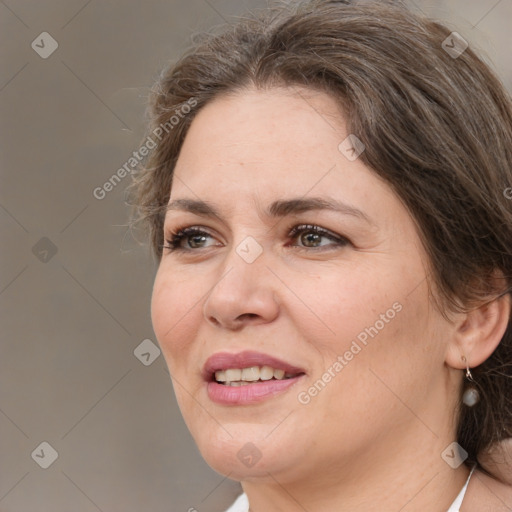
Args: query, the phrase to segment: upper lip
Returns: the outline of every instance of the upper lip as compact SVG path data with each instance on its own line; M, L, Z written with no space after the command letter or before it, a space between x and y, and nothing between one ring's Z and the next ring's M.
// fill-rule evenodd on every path
M216 371L230 369L241 369L256 366L269 366L275 369L281 369L290 374L301 374L306 372L301 368L269 355L252 351L244 351L237 353L231 353L223 352L217 353L208 358L203 367L203 378L208 381L213 380Z

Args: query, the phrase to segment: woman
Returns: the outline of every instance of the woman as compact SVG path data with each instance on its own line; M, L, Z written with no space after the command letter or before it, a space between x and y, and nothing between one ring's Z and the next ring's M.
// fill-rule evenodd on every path
M511 319L512 245L512 203L504 192L512 183L512 107L504 88L461 37L442 26L388 2L312 1L272 10L258 19L248 19L201 43L159 79L152 98L150 136L160 139L135 182L139 211L148 224L159 265L152 298L152 322L168 366L182 414L205 460L218 472L241 482L245 493L229 511L453 511L511 510L510 467L494 453L512 434L512 334ZM479 460L487 456L488 473Z

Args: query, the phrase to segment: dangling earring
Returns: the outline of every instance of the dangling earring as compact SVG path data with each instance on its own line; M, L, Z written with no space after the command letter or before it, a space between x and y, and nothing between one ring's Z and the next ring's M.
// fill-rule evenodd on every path
M464 404L468 406L468 407L472 407L480 401L480 395L478 391L475 386L470 386L464 391L462 400ZM472 376L471 372L467 363L467 360L465 356L462 356L462 360L466 363L466 379L471 382L475 382Z

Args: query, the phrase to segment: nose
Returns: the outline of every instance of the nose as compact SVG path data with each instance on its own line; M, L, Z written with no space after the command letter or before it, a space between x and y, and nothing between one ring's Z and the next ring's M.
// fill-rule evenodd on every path
M237 331L241 329L246 325L257 325L271 322L279 315L279 304L277 300L277 291L274 287L280 282L267 266L267 260L264 252L254 261L250 262L246 261L238 254L235 247L226 258L222 267L222 272L205 300L203 307L203 313L206 321L217 327Z

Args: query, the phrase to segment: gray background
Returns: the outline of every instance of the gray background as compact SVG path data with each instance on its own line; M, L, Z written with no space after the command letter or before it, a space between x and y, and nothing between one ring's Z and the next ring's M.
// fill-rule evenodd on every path
M1 75L0 84L1 149L0 228L3 241L0 272L0 512L71 511L77 512L186 511L193 507L200 512L224 510L233 500L241 488L210 470L202 460L180 416L162 355L155 358L154 347L141 360L133 353L145 338L156 344L150 321L150 297L155 266L147 248L134 240L127 227L129 212L124 202L128 176L101 201L91 193L113 175L139 146L144 130L144 110L148 89L167 60L174 60L188 47L191 35L216 27L232 16L266 4L265 0L151 0L147 2L82 0L0 0ZM418 8L446 22L480 50L512 91L512 0L416 1ZM30 45L45 30L58 42L57 51L42 59ZM51 450L41 443L47 441L59 456L46 470L39 465L51 461Z

